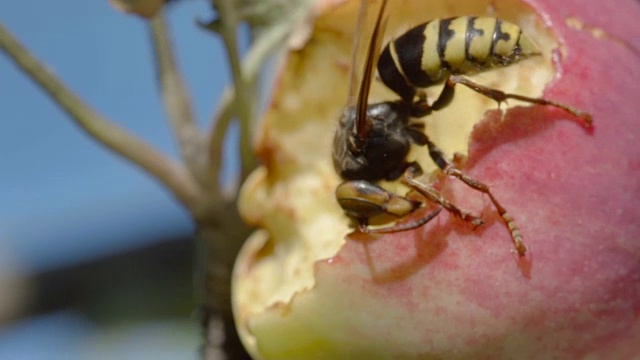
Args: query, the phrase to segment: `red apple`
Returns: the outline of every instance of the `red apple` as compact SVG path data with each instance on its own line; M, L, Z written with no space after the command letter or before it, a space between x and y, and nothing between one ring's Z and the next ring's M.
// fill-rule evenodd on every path
M256 359L425 359L430 358L511 359L592 358L627 359L640 357L640 97L640 5L634 0L609 1L444 1L394 0L389 3L387 38L433 18L453 15L490 13L518 24L543 49L543 56L473 78L478 82L508 91L555 100L592 113L595 126L588 130L580 120L558 109L512 102L504 115L495 109L495 103L460 87L451 108L425 119L429 136L452 156L455 151L468 155L463 171L487 183L518 223L530 253L523 260L513 254L509 234L488 198L452 178L440 178L437 184L450 201L483 217L485 224L477 229L443 211L436 219L416 230L379 236L349 235L348 222L332 194L339 181L331 165L331 143L341 109L346 104L350 55L358 0L326 6L316 20L313 34L304 48L291 52L284 65L260 137L258 150L264 164L244 185L240 205L246 219L262 228L248 240L238 259L234 275L234 310L244 343ZM377 82L369 102L394 99L394 95ZM429 157L421 150L411 155L428 167ZM405 190L385 183L399 193Z

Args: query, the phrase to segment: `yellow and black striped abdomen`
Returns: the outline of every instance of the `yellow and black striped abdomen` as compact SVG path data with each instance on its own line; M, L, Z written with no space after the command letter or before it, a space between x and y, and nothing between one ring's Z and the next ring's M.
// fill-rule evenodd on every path
M412 101L417 88L423 88L443 82L449 74L469 74L500 66L506 66L534 54L539 54L538 48L525 36L517 25L500 19L485 17L462 16L453 18L438 19L416 26L386 45L379 58L377 68L383 83L407 101Z

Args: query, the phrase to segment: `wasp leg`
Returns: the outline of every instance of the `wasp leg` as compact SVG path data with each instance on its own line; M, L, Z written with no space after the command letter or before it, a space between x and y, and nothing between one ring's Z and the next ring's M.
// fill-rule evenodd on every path
M449 105L453 99L455 91L455 83L450 82L448 78L444 85L444 86L440 93L438 97L430 107L431 111L437 111L442 109Z
M467 175L455 167L455 165L446 158L438 147L427 138L427 144L430 155L434 161L442 170L446 175L453 176L459 179L470 187L476 190L488 195L491 201L508 228L510 232L513 243L517 253L521 257L525 256L527 250L518 226L514 219L510 215L507 211L498 201L492 193L487 185L474 178Z
M438 110L447 105L451 100L454 90L455 84L461 84L483 95L496 101L500 104L508 99L513 99L534 104L556 107L584 120L588 126L592 126L592 116L588 113L579 110L564 104L542 98L534 98L516 94L508 93L476 83L462 76L451 75L447 80L440 96L432 106L432 110Z
M423 90L418 90L417 95L418 95L418 99L412 103L411 112L412 117L423 117L429 114L433 111L437 111L442 109L449 105L453 99L455 91L455 84L447 81L444 86L436 100L433 104L429 105L426 94Z
M388 225L383 227L371 228L367 226L360 226L359 230L364 233L372 233L381 234L399 232L415 229L420 227L424 225L430 221L438 215L441 211L443 207L439 207L439 208L428 214L416 220L405 223Z
M433 108L429 105L426 92L422 90L417 90L416 92L417 100L412 103L411 112L411 116L419 118L427 115L431 113Z
M483 224L483 222L480 217L475 216L467 212L463 211L443 197L432 185L423 183L415 178L422 175L422 170L416 163L412 163L406 170L403 177L403 182L431 202L437 203L457 217L475 226L479 226Z

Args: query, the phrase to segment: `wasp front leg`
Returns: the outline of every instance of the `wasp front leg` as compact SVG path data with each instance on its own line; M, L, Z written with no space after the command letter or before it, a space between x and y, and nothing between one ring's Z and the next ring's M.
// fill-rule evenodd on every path
M439 204L455 216L475 226L479 226L483 224L483 222L481 218L470 213L462 210L441 195L437 189L431 185L423 182L417 179L422 175L422 169L415 163L410 165L405 172L402 181L408 186L429 201Z
M447 159L439 148L427 138L426 143L430 155L434 161L445 174L451 176L458 178L468 186L489 196L491 201L508 228L516 251L520 257L525 256L527 249L525 245L517 223L500 203L490 190L489 186L476 179L464 174L461 170L457 169L453 163Z
M439 208L417 219L410 219L409 221L372 228L368 226L371 219L390 217L394 219L401 219L417 211L423 204L422 202L409 199L386 190L368 181L362 180L345 181L336 188L336 198L348 217L354 221L361 232L368 233L388 233L399 232L414 229L423 226L438 215L443 208Z

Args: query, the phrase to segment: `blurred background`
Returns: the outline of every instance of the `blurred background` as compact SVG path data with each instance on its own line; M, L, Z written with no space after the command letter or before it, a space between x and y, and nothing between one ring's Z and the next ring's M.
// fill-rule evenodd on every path
M99 146L78 130L71 120L0 52L0 301L0 359L195 359L200 341L200 331L194 309L192 278L194 245L190 238L193 228L189 216L158 183L142 172ZM151 45L146 23L135 17L118 13L105 1L53 0L0 1L0 21L35 55L44 62L78 94L99 112L144 138L162 151L176 158L177 152L156 87ZM190 0L172 5L168 14L181 70L186 79L199 120L204 129L208 129L224 85L229 81L226 60L220 40L195 26L195 19L207 20L213 15L206 1Z

